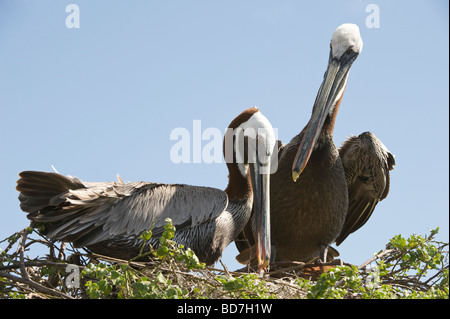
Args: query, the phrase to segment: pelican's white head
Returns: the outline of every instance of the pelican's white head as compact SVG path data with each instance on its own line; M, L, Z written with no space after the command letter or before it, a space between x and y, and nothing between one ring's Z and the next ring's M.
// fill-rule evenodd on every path
M226 132L224 143L224 154L227 161L227 155L232 154L231 158L228 158L227 164L230 171L230 180L226 191L230 199L235 197L234 189L238 190L243 189L245 198L252 198L252 213L256 217L251 219L252 229L257 232L254 235L256 242L256 252L259 270L262 271L269 265L271 252L270 231L270 179L271 169L277 166L278 152L276 134L267 118L260 112L257 107L247 109L243 112L231 122ZM231 170L234 165L237 165L239 173L242 177L238 179L231 180ZM246 187L242 188L242 186L249 186L249 181L248 177L250 177L251 188ZM253 195L247 197L247 193ZM232 169L236 172L235 168Z
M296 181L308 162L309 158L313 151L326 119L336 115L336 107L340 101L345 89L350 68L362 50L363 43L360 34L358 26L351 24L343 24L336 29L332 36L330 47L328 66L314 104L312 115L304 133L298 150L294 160L292 171L293 180ZM333 122L331 129L334 127L334 119Z
M265 161L270 161L270 167L266 167L270 170L276 170L277 163L272 160L277 159L277 154L273 154L277 152L276 144L277 142L274 129L268 119L261 113L257 107L253 107L246 110L237 117L230 125L227 131L227 136L234 135L233 139L228 139L228 145L231 145L230 141L233 141L232 153L225 151L225 157L228 162L236 161L242 175L246 177L248 170L247 163L255 163L256 159L262 163L262 168L266 168ZM234 157L228 157L232 161L227 160L227 155L234 155Z
M332 37L330 47L331 45L331 54L333 58L340 59L346 51L351 50L357 54L361 53L363 45L362 39L360 35L359 28L356 24L346 23L338 27L333 34Z

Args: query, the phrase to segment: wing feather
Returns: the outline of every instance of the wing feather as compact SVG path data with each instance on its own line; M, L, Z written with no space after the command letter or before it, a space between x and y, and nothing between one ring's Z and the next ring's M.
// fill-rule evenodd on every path
M79 180L71 177L66 177L57 173L33 172L22 172L19 179L17 188L21 193L19 197L31 220L46 224L48 231L47 235L54 239L73 242L77 246L85 246L93 244L119 236L138 236L154 224L153 232L156 236L164 231L165 218L171 218L175 227L180 231L190 227L194 227L218 217L228 207L228 195L223 191L215 188L175 184L166 184L139 182L125 184L112 182L102 183L83 183Z

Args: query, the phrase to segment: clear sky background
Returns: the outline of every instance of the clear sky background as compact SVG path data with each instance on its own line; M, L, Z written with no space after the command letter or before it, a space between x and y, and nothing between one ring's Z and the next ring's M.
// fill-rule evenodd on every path
M192 132L193 120L201 120L202 128L214 127L224 131L230 121L244 109L257 105L278 130L279 138L285 143L301 131L309 119L313 103L327 65L331 35L339 24L350 22L359 25L364 44L363 51L353 65L336 123L334 139L338 147L348 136L370 130L396 155L396 168L391 174L391 189L388 198L379 204L369 222L338 247L344 261L359 265L379 250L395 235L428 234L430 229L440 227L439 240L449 241L449 28L448 1L255 1L180 1L113 1L97 0L49 1L0 0L0 222L0 240L27 226L26 214L20 210L15 187L19 172L25 170L51 171L51 164L62 174L70 174L86 181L113 181L118 172L125 181L146 181L209 186L224 189L227 183L226 163L174 164L170 158L170 149L176 142L169 139L172 129L183 127ZM66 5L76 3L80 10L80 29L66 28ZM380 12L380 28L366 28L366 6L372 3L378 5ZM223 262L232 270L240 266L234 260L236 250L232 243L223 255Z

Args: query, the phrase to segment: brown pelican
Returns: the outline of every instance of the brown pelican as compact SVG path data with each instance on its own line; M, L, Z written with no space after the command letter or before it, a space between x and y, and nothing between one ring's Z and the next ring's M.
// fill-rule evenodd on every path
M377 137L370 132L365 132L357 136L352 136L339 148L339 152L345 172L348 191L349 205L344 225L340 234L336 240L338 246L346 239L348 235L354 232L365 224L370 217L378 202L386 198L389 192L390 180L390 176L389 171L393 170L395 163L394 157Z
M269 208L269 173L260 174L260 168L270 164L270 156L274 150L276 142L271 125L257 108L251 108L244 111L232 121L227 132L243 132L241 140L229 135L225 135L224 148L225 153L227 138L231 138L233 159L237 158L238 145L245 145L245 161L228 161L227 165L229 170L229 182L225 191L213 188L176 184L165 184L145 182L119 183L113 182L99 183L83 182L76 178L50 172L25 171L20 173L17 188L22 209L35 224L44 224L49 238L66 242L71 242L77 247L86 247L95 253L123 259L130 259L137 256L142 245L141 232L148 230L153 224L151 244L157 248L159 238L164 230L165 218L171 218L176 229L174 240L180 244L191 248L203 262L210 265L218 260L226 246L233 241L249 220L254 205L256 226L255 237L259 238L259 250L260 268L266 268L270 257ZM257 154L255 162L249 161L251 154ZM260 157L268 160L261 161ZM265 143L267 151L263 148Z
M375 185L380 180L389 181L389 170L383 169L391 164L385 162L393 155L387 155L384 147L381 158L369 158L380 153L379 144L374 135L369 135L348 141L341 150L341 157L332 139L336 116L346 85L350 67L360 53L363 46L358 27L353 24L343 24L336 29L331 40L328 66L314 104L311 118L303 130L287 144L280 146L279 154L278 169L271 177L271 226L272 254L276 261L308 261L317 257L324 262L328 260L327 255L329 245L338 239L339 243L350 233L356 230L367 220L377 201L385 197L388 191L386 187ZM253 259L252 248L254 241L248 226L236 239L236 245L241 254L237 257L238 261L243 262ZM377 149L366 152L363 157L355 158L351 155L358 141L366 141L366 136ZM376 181L365 173L368 171L377 174ZM333 250L328 257L334 257L339 254ZM381 165L374 170L371 164ZM353 166L358 166L358 170L353 170ZM372 194L372 189L378 190Z

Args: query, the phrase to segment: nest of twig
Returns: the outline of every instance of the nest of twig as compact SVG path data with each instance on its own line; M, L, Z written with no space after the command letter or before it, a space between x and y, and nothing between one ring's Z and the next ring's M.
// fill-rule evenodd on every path
M147 261L127 261L94 254L82 249L75 249L69 244L51 242L35 231L36 238L31 238L31 228L27 228L2 241L7 244L5 249L0 252L0 298L126 298L270 298L287 299L313 297L327 297L331 294L317 288L319 284L328 289L344 288L349 290L339 296L343 298L360 298L365 296L362 289L370 289L369 285L374 283L373 265L385 267L382 273L378 274L377 285L390 285L394 290L394 294L401 295L398 291L417 292L426 292L437 287L448 294L448 258L447 243L434 242L435 252L429 262L422 262L423 271L410 271L406 268L405 257L408 253L408 249L404 250L388 245L385 249L359 266L345 264L339 260L326 264L307 264L299 262L279 263L271 266L270 271L260 274L255 273L249 266L237 271L229 271L223 263L223 269L208 267L192 268L174 258L154 258ZM339 266L345 266L359 276L360 289L350 285L344 273L334 281L323 275L334 271ZM38 246L45 251L46 256L31 258L26 255ZM440 264L431 275L425 272L438 262L432 259L441 253ZM391 267L386 270L386 264Z

